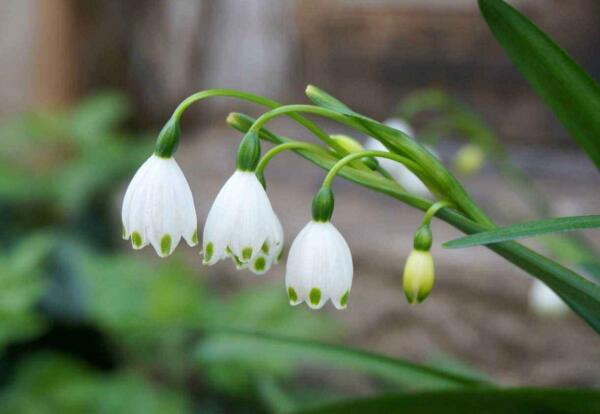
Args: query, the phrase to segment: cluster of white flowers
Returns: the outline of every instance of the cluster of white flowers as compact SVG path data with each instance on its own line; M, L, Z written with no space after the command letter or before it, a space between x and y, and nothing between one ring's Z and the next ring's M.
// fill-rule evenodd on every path
M281 258L284 242L283 229L264 188L253 171L236 170L219 192L211 208L204 226L202 251L204 264L212 265L222 259L231 258L238 269L247 269L256 274L264 274ZM131 239L134 249L140 249L151 243L160 257L166 257L172 253L183 236L191 247L198 243L197 230L197 220L191 190L180 168L173 158L152 155L137 171L126 192L122 208L123 238ZM341 234L329 221L313 221L307 224L292 244L286 270L286 287L291 305L296 305L304 301L310 307L316 309L321 308L329 298L338 310L346 307L352 281L353 267L350 249Z

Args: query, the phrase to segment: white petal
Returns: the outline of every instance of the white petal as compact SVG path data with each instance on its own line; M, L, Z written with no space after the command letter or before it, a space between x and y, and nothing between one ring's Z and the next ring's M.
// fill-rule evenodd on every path
M298 235L291 246L286 269L286 287L291 298L292 305L304 301L312 308L316 309L322 307L327 300L331 299L338 308L346 307L341 298L351 289L353 268L350 250L343 237L331 223L318 223L311 220ZM298 297L294 302L293 296Z
M534 312L542 316L560 316L565 314L569 308L556 293L543 283L536 279L531 286L529 293L529 303Z
M153 158L149 157L137 171L127 189L125 194L122 209L122 223L125 229L124 238L128 239L132 232L131 227L132 216L131 215L133 200L137 198L144 187L143 183L144 179L143 177L148 174Z

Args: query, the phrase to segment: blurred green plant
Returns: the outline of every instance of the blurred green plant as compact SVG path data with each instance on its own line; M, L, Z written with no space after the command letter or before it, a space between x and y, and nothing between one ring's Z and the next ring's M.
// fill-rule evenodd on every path
M131 370L106 373L95 370L80 361L56 353L42 352L30 357L19 365L16 376L0 396L0 413L15 414L59 413L64 414L125 412L134 414L187 413L191 411L191 400L184 394L172 391L165 387L158 387L143 376Z
M107 204L115 182L129 175L133 168L141 162L151 146L138 134L132 134L124 131L121 126L131 113L128 101L121 93L107 92L86 99L72 109L59 112L31 112L0 124L0 140L3 144L0 148L0 209L3 213L2 228L2 238L17 237L25 229L59 225L77 234L93 234L96 239L108 241L111 235L103 225L108 211Z
M49 239L44 236L37 236L23 239L8 252L0 255L0 262L2 266L0 273L0 356L4 347L10 342L23 340L38 335L45 327L44 321L34 309L41 299L47 287L47 282L43 277L40 267L40 263L49 249Z

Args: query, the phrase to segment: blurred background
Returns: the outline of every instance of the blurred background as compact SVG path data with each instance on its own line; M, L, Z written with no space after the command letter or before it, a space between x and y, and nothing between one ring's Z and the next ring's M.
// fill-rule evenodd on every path
M149 247L138 253L120 239L119 209L127 182L152 150L155 136L178 103L196 90L235 87L287 103L306 102L303 91L307 83L318 85L360 112L381 120L396 116L409 118L418 136L434 145L443 161L451 166L469 138L488 154L481 168L469 171L453 168L470 193L501 224L539 216L593 214L600 205L600 178L589 161L521 77L491 35L473 0L181 0L131 1L2 0L0 8L0 413L68 412L270 412L312 401L392 389L391 385L356 372L350 373L294 357L270 358L243 342L231 343L200 329L206 321L262 332L325 340L488 377L507 385L600 386L600 341L591 329L569 311L536 312L529 301L530 277L484 248L446 252L439 244L459 234L444 223L434 223L437 284L425 304L408 306L401 288L401 272L422 214L385 197L341 181L336 184L336 224L352 248L355 264L354 286L347 311L340 312L329 306L318 312L288 306L283 286L284 262L262 277L235 271L230 262L202 268L198 249L180 245L174 257L160 261ZM193 192L201 225L218 190L233 169L240 134L226 127L226 113L237 110L257 116L263 109L220 97L196 105L184 115L182 140L177 157ZM576 59L596 80L600 79L600 3L594 0L522 0L513 2ZM288 245L309 218L310 201L325 173L291 154L282 154L267 169L270 198L283 223ZM573 267L585 261L569 242L589 245L587 269L593 274L600 237L589 231L587 241L535 240L528 243ZM412 110L426 97L439 97L472 128L454 128L432 123L434 114ZM287 136L314 139L289 120L273 121L270 128ZM318 120L327 131L366 139L337 125ZM506 150L489 146L490 136Z

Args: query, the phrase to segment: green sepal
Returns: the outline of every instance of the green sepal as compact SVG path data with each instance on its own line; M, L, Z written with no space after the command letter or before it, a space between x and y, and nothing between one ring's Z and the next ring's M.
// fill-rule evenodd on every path
M329 187L322 187L319 191L315 196L313 200L312 207L312 217L314 221L319 222L326 222L330 221L333 213L334 205L334 195L332 191Z
M416 231L414 239L413 246L415 250L424 251L429 251L431 247L432 243L432 232L429 225L423 225Z
M254 171L259 163L261 151L259 138L258 134L251 130L246 133L239 146L237 157L237 169L241 171Z
M179 120L173 116L164 126L161 130L157 139L154 153L158 156L164 158L170 158L175 152L179 144L180 130Z
M265 189L266 191L266 181L262 172L258 173L257 171L256 176L258 180L261 184L264 190Z

